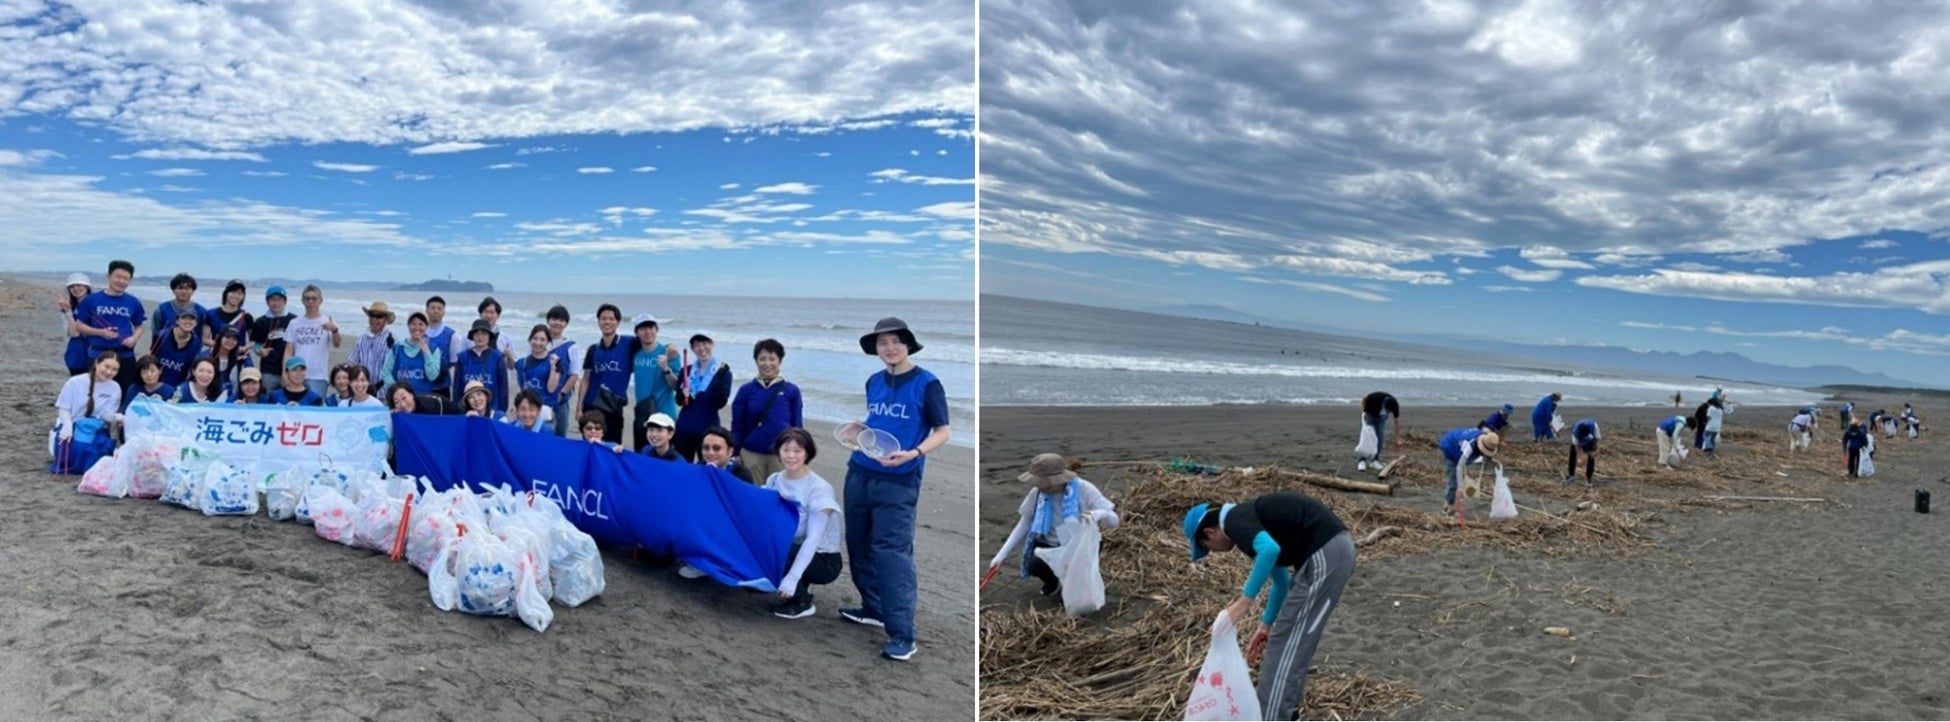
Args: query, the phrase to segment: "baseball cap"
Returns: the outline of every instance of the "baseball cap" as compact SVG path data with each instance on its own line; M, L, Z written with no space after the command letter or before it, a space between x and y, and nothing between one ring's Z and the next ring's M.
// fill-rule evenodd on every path
M262 375L258 368L245 368L240 372L239 379L240 384L244 381L262 381Z
M278 285L268 287L265 293L265 298L268 299L273 296L283 297L288 298L288 295L283 287Z
M1206 503L1200 503L1188 510L1183 523L1183 530L1190 544L1192 561L1196 562L1209 552L1198 543L1197 535L1203 521L1209 510L1210 505Z
M671 429L674 429L674 421L669 415L659 412L649 416L645 423L645 427L654 426Z
M639 328L645 325L655 326L659 326L659 322L654 315L647 313L635 315L631 320L632 328Z
M287 359L284 364L285 370L291 370L301 368L306 368L306 362L302 357L294 356Z

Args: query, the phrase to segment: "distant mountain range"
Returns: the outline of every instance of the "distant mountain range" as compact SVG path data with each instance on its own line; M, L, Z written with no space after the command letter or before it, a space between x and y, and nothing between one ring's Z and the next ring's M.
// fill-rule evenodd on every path
M1423 336L1410 339L1391 339L1500 355L1622 371L1728 380L1809 389L1821 387L1938 388L1942 387L1838 365L1790 366L1761 362L1731 352L1697 352L1637 351L1626 348L1512 343L1488 340L1438 336ZM1180 305L1145 308L1145 312L1217 321L1278 327L1315 333L1354 335L1345 329L1273 320L1227 308L1209 305Z

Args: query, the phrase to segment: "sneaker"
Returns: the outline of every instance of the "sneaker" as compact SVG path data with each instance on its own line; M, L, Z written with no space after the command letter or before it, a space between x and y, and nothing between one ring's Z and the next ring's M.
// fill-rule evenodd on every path
M1573 484L1577 481L1575 476L1567 476L1562 479L1562 483L1567 484Z
M881 654L883 658L899 661L907 661L914 655L916 648L915 642L908 640L890 640L883 648Z
M1053 582L1045 582L1040 591L1041 595L1046 597L1056 595L1061 589L1060 580Z
M1357 462L1357 471L1366 471L1368 467L1366 460L1362 460Z
M677 571L680 577L687 579L697 579L706 576L705 573L688 564L683 564Z
M798 619L812 616L816 611L816 606L810 601L797 602L788 601L774 605L771 609L772 615L785 619Z
M848 620L858 624L874 627L885 627L884 623L877 615L861 608L844 608L839 611L841 616Z

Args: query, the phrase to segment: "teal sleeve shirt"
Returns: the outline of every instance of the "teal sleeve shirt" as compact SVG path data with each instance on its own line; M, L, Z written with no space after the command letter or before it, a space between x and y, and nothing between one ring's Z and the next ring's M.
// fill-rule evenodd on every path
M1255 598L1268 580L1272 581L1272 588L1262 616L1262 623L1269 626L1273 624L1288 593L1291 581L1288 570L1278 566L1277 562L1282 549L1267 532L1262 531L1254 537L1255 563L1242 591L1247 598Z

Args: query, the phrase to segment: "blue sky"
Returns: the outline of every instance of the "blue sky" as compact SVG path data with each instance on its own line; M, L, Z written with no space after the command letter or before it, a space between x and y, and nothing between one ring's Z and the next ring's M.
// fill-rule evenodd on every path
M1400 337L1431 333L1521 342L1605 345L1674 351L1721 350L1788 365L1834 363L1937 384L1950 346L1950 113L1950 12L1895 2L1784 8L1642 3L1610 9L1563 2L1402 1L1297 9L1244 2L1120 4L1006 0L982 4L982 292L1138 309L1187 304L1217 305L1273 319Z
M974 11L972 3L866 4L826 8L783 2L639 12L600 2L570 7L548 2L422 3L341 0L335 3L250 5L96 2L0 8L0 254L0 269L100 272L109 258L128 258L146 275L186 270L205 278L270 276L414 282L437 277L488 281L503 289L954 299L974 298Z

